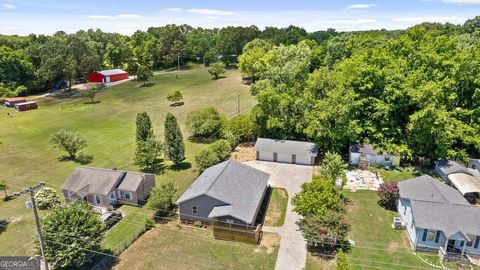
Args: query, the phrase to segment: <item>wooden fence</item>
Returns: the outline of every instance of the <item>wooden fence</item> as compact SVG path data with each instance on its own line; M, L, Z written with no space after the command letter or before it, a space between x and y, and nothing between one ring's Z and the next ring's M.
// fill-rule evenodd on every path
M262 234L262 225L260 224L256 226L240 226L232 224L225 224L217 223L213 225L213 232L214 238L224 240L235 241L247 243L256 245L260 241Z

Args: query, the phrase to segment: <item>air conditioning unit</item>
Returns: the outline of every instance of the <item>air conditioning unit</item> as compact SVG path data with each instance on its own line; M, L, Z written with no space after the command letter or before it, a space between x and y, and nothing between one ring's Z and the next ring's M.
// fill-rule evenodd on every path
M402 219L401 217L394 217L392 225L392 228L397 229L405 229L405 223Z

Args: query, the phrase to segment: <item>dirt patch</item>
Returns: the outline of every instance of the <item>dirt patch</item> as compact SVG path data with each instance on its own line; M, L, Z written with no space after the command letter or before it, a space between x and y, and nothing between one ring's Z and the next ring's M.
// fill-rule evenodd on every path
M388 244L387 248L387 252L390 254L391 254L395 253L398 250L399 246L400 245L396 242L392 241Z
M269 208L266 216L265 217L265 224L271 226L276 223L276 222L279 218L280 220L281 214L280 206L276 203L270 202Z
M232 160L243 163L243 162L255 160L256 158L256 153L253 142L249 143L243 143L237 146L233 152L231 153L230 158Z
M261 243L254 251L258 253L259 252L265 251L266 253L271 254L275 249L277 247L280 245L280 236L277 234L268 233L264 233L262 237Z
M287 198L287 194L286 190L282 189L279 189L277 190L279 194L282 198Z

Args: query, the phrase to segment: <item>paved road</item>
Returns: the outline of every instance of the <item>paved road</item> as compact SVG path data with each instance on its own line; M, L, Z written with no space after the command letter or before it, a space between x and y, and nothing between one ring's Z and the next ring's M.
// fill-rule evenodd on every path
M273 187L278 187L285 188L289 195L286 215L284 225L280 227L274 227L264 226L262 231L280 234L281 240L275 268L277 270L299 270L304 269L306 260L306 243L296 223L301 217L293 211L293 207L291 203L291 198L301 190L302 183L311 181L312 175L312 166L307 166L269 162L259 161L249 161L244 164L266 172L270 174L269 184Z

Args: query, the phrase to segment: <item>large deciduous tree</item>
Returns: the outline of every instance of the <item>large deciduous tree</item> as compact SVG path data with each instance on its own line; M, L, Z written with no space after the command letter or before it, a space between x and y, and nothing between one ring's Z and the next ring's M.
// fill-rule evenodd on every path
M57 132L50 137L50 140L53 146L60 149L66 151L70 159L75 160L78 158L77 153L81 150L87 147L87 140L78 133L74 132L70 132L64 129Z

